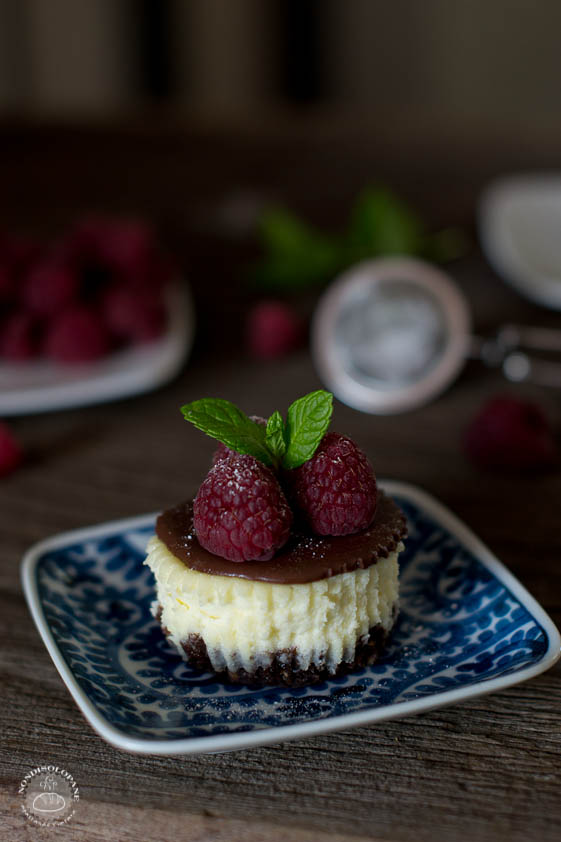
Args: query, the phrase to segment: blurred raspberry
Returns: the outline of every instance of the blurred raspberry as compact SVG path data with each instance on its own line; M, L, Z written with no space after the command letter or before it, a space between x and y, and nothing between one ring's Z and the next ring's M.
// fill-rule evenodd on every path
M253 307L249 314L246 326L246 339L249 350L255 357L269 359L284 356L297 348L302 344L304 337L303 323L295 311L288 305L280 301L270 300L260 302Z
M551 467L557 462L558 452L548 420L539 406L510 396L498 396L486 403L471 422L465 434L465 448L472 460L481 467L508 470L529 471Z
M152 340L160 336L165 328L166 316L164 305L161 297L156 291L136 290L125 284L121 284L110 287L103 298L102 310L105 323L111 332L120 339L138 342L144 342Z
M38 259L41 253L41 246L30 238L13 235L1 235L0 240L0 302L13 302L21 296L21 289L25 281L26 276Z
M10 267L4 264L0 264L0 302L9 302L13 300L15 296L17 287L16 279Z
M377 501L377 488L374 472L367 457L350 438L336 433L326 433L313 457L298 468L284 473L293 503L313 531L321 535L347 535L367 528L374 517Z
M222 459L210 471L200 487L194 502L194 527L200 544L211 553L235 562L254 560L270 560L278 549L284 545L289 537L292 520L292 514L282 490L275 476L267 467L250 456L235 455Z
M78 272L91 263L96 263L98 250L97 243L100 235L98 221L88 221L76 223L50 246L50 252L54 260L72 267Z
M170 261L163 255L151 226L144 221L95 216L88 216L75 225L71 230L57 245L57 252L74 265L83 266L95 266L118 279L125 281L134 286L160 286L169 279L172 270Z
M45 350L48 356L60 362L67 363L78 363L96 360L108 352L110 345L109 335L99 315L94 311L78 305L67 310L55 317L49 325L45 345Z
M0 422L0 476L4 476L14 471L20 464L23 458L23 452L19 444L11 431L4 423Z
M131 220L109 220L100 225L97 243L97 254L100 260L108 265L117 277L128 282L133 285L147 285L152 279L154 264L154 256L157 251L155 235L151 227L143 222Z
M0 338L0 356L15 361L29 359L36 355L38 348L36 326L34 318L28 313L24 311L17 311L9 316L2 324Z
M50 317L64 309L77 298L79 291L79 279L76 273L68 266L55 262L44 262L36 265L29 274L24 289L24 302L32 312L44 317Z
M60 259L77 268L86 276L86 286L95 290L112 280L124 282L135 289L150 290L160 290L170 279L176 270L172 261L161 249L154 232L149 224L135 220L124 220L95 216L89 216L80 221L55 245L55 253Z

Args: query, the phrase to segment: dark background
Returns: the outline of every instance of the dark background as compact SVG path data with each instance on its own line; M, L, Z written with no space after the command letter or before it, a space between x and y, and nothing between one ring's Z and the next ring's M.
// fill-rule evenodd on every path
M212 447L182 421L178 406L208 393L234 400L248 412L267 414L320 385L306 348L272 363L248 356L241 332L247 308L259 296L245 284L247 267L259 252L251 221L263 198L281 201L328 230L340 229L356 194L368 183L385 183L414 205L432 228L458 224L469 234L467 256L446 267L469 299L477 333L491 332L506 321L561 327L559 314L525 301L496 276L479 252L475 223L478 196L492 177L513 171L560 169L561 131L559 52L560 6L553 2L445 2L270 2L164 2L29 0L0 3L0 227L50 237L88 210L141 215L153 220L192 288L198 313L195 353L175 382L152 394L103 406L15 419L9 423L26 449L26 462L17 473L0 481L0 709L1 829L9 839L36 838L20 814L16 788L26 771L41 763L66 764L81 788L83 803L71 830L73 840L160 839L170 827L177 838L315 839L327 834L398 840L555 840L559 831L561 673L559 667L517 688L402 721L239 754L168 759L132 757L109 747L87 726L60 679L32 623L19 584L19 559L32 543L61 531L164 508L194 493L207 467ZM526 385L508 387L497 373L470 362L452 388L428 406L399 417L369 417L337 403L333 426L351 434L372 458L377 474L419 484L456 512L509 567L559 624L561 617L561 482L558 470L524 476L482 472L467 459L461 446L466 424L488 397L505 391L541 404L559 438L561 407L557 392ZM312 311L316 294L304 294L295 303L305 314Z

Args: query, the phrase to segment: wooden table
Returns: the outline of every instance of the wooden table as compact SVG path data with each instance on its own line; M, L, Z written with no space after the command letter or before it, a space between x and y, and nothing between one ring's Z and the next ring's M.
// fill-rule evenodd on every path
M495 840L559 839L561 812L561 665L519 687L412 718L276 746L230 754L172 758L132 756L109 747L86 724L54 668L28 613L19 582L19 558L32 543L57 532L165 507L194 492L207 466L211 447L179 417L179 404L206 394L232 398L247 410L266 414L319 385L306 350L279 362L263 363L248 359L239 346L239 318L250 299L239 284L239 272L253 247L225 237L217 225L213 204L230 191L255 189L293 202L321 222L340 223L348 201L359 185L378 177L400 187L435 222L470 222L475 197L485 178L503 168L547 160L530 149L505 161L499 146L456 150L453 160L423 147L409 164L390 140L325 130L325 121L305 125L289 120L252 130L143 125L101 127L5 126L0 133L0 223L51 233L84 208L135 210L154 216L184 264L196 295L200 330L193 358L176 382L154 394L105 406L19 419L12 423L28 452L28 462L18 473L0 482L1 758L2 840L44 839L51 835L28 825L20 812L17 787L25 772L41 763L59 763L70 769L83 795L71 827L57 832L71 840L266 839ZM337 404L333 426L354 436L373 458L378 475L420 484L458 514L512 570L557 622L561 623L561 474L557 472L523 479L481 474L465 459L460 444L465 423L485 398L506 387L496 374L471 363L451 390L426 408L394 418L369 417ZM472 303L477 331L490 330L506 319L559 326L560 317L526 303L497 280L474 248L470 257L450 268ZM559 395L523 386L513 391L541 402L559 431L561 421Z

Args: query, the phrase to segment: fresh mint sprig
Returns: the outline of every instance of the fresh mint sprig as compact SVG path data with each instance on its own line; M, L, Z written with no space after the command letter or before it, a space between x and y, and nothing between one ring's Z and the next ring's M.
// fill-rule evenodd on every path
M332 394L319 389L293 402L288 410L287 421L285 429L285 439L287 443L287 448L283 458L283 468L292 469L301 465L312 457L329 425L332 413Z
M280 412L275 411L268 420L266 428L266 444L269 450L278 464L281 464L286 452L287 448L285 437L285 426Z
M266 430L248 417L232 403L222 399L204 398L185 405L181 409L184 418L200 430L208 435L240 453L251 455L270 466L274 463L271 452L266 443Z
M310 459L314 454L328 428L331 419L333 404L333 395L323 390L317 390L293 402L288 410L286 423L278 410L271 415L265 428L253 421L231 402L221 399L206 398L192 402L180 408L184 418L202 431L239 453L252 455L265 464L274 468L295 469Z
M323 231L311 225L289 210L281 207L265 208L259 221L259 236L262 247L262 258L252 269L250 275L254 284L262 289L290 291L322 286L346 268L360 261L381 256L405 254L421 256L428 260L443 262L461 257L467 251L469 243L464 232L457 228L447 228L434 232L429 232L420 216L394 193L382 187L369 187L358 196L344 230L336 233Z

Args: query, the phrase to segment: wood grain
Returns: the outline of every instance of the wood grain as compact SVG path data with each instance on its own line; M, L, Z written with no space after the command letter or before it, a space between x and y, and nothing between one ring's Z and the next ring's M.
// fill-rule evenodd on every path
M242 839L246 842L345 842L349 836L295 827L286 827L258 822L249 825L245 821L233 819L219 819L207 814L173 813L169 811L80 800L70 826L55 831L72 837L73 842L114 842L118 838L119 842L159 842L164 838L185 840L189 842L230 842ZM2 794L0 798L0 809L6 817L6 837L14 842L37 838L52 831L39 831L34 827L22 829L20 799ZM362 837L353 836L353 842L391 842L374 836Z
M170 758L130 756L106 745L83 720L55 670L26 610L19 579L20 556L32 543L60 531L166 507L193 492L207 466L211 448L180 418L179 405L204 394L229 397L247 410L266 414L319 385L306 351L267 365L245 358L239 342L239 323L251 297L239 285L240 270L252 249L196 226L192 209L213 206L222 176L227 184L276 189L286 175L285 194L306 207L302 184L320 193L332 163L330 144L308 168L309 142L291 129L284 137L289 155L279 158L283 137L248 135L246 151L239 136L207 131L206 151L200 133L145 133L123 128L87 131L7 128L0 139L0 174L5 190L0 202L0 219L48 231L86 207L153 209L171 244L188 268L197 301L200 331L193 360L173 384L151 395L105 406L20 419L12 423L30 455L24 468L0 483L0 724L1 838L44 839L19 813L16 790L26 770L42 763L64 764L79 784L83 798L70 839L158 839L158 826L168 828L167 838L209 840L228 838L296 840L361 837L400 841L558 839L561 814L561 667L508 691L416 717L299 742L231 754ZM333 426L354 436L373 458L378 475L420 484L456 512L516 574L559 624L561 617L561 479L559 471L521 479L477 472L462 455L461 438L467 420L486 397L506 388L496 374L471 364L448 392L428 407L394 418L369 417L337 404ZM500 284L476 253L451 269L473 305L476 331L486 331L509 319L559 326L559 316L531 306ZM433 161L431 189L417 187L422 206L435 218L450 205L454 218L467 220L474 189L462 176L451 180L452 163ZM352 185L392 165L392 155L380 160L351 138L343 148L352 168ZM341 175L319 217L341 218L350 189ZM526 386L517 391L543 404L559 432L561 408L557 395ZM480 183L493 164L483 163L478 176L472 160L473 185ZM435 184L449 190L438 211ZM217 154L225 147L233 150L228 165ZM424 159L416 172L428 172Z

